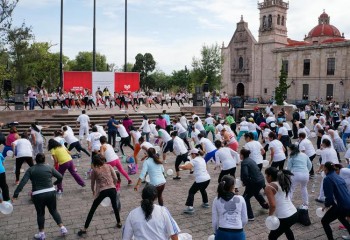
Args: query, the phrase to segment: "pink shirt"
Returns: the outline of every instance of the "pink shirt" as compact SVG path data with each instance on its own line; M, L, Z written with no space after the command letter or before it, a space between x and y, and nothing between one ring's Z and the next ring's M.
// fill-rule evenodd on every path
M130 132L129 127L133 125L133 123L131 119L129 118L125 119L124 118L122 123L126 130L129 135Z
M161 127L162 129L166 129L167 124L165 119L163 119L157 118L155 122L156 127L157 125Z

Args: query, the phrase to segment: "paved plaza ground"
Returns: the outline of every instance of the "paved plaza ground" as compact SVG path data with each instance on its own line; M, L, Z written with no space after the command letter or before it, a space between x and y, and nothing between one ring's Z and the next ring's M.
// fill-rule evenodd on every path
M192 234L194 240L206 240L213 231L211 225L211 208L207 209L201 208L201 197L199 192L195 197L194 207L196 211L193 215L187 215L183 213L188 190L194 181L194 176L184 171L180 173L182 178L179 182L168 176L164 194L164 204L169 209L182 231ZM90 187L90 180L86 180L86 187L82 188L76 183L69 173L65 174L63 182L64 192L62 199L58 199L58 209L63 221L69 232L65 239L78 239L77 232L83 226L89 210L93 201L93 197ZM0 214L0 239L32 239L34 234L37 233L36 212L28 194L31 188L30 181L19 196L18 200L14 204L14 212L10 215ZM100 206L96 212L85 239L121 239L121 230L115 227L116 223L111 207L104 208ZM292 227L296 239L326 239L320 220L315 213L316 207L322 206L314 201L319 192L320 176L316 178L316 193L311 192L312 181L309 182L310 214L312 225L307 227L297 224ZM122 175L121 201L122 205L121 216L123 224L129 212L140 205L142 186L137 193L132 189L139 175L132 175L133 185L128 186L126 180ZM253 197L252 204L255 215L255 221L247 224L245 228L247 239L267 239L268 231L264 223L267 216L267 211L262 209ZM59 235L59 230L49 213L46 212L45 232L48 239L63 239ZM217 182L219 171L214 171L214 165L209 163L208 168L212 181L207 189L210 205L216 195ZM5 166L7 170L7 182L9 186L11 197L15 188L13 171L14 159L7 159ZM78 172L82 177L89 168L90 159L84 154L78 167ZM335 221L332 225L334 232L335 239L347 234L344 230L338 230L339 222ZM175 155L168 153L168 161L164 166L166 170L170 168L174 170ZM294 203L296 206L301 205L301 196L299 188L295 195ZM52 165L52 161L47 153L47 162ZM128 155L132 154L131 149L126 148ZM245 140L241 139L240 146L244 145ZM245 188L240 188L240 195ZM317 160L313 162L316 168ZM24 164L24 169L29 168ZM238 174L241 168L238 166ZM279 239L287 239L283 236ZM123 167L127 168L124 162Z

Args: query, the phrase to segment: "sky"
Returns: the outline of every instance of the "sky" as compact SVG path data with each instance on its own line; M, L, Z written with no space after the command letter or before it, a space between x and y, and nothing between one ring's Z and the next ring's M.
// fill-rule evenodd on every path
M259 14L257 7L257 0L128 0L128 49L127 62L135 63L135 56L139 53L151 53L157 63L157 69L169 74L173 71L183 69L186 65L190 70L193 57L199 58L202 46L216 44L227 46L242 15L256 39L258 38ZM348 12L350 5L350 0L289 0L290 6L287 19L288 37L297 40L302 40L309 31L318 24L318 17L325 10L331 16L331 24L335 26L350 39L350 24ZM107 63L113 63L120 67L124 65L124 8L125 0L96 0L96 51L107 56ZM53 52L59 52L60 22L60 0L20 0L13 16L15 25L19 25L24 21L33 28L36 42L50 42L56 45L52 48ZM64 22L63 53L72 60L81 51L92 51L93 0L64 0Z

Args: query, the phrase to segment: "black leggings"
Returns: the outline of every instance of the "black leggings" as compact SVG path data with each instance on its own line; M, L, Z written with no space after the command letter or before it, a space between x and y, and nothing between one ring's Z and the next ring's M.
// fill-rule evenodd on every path
M40 230L44 229L45 217L45 207L47 207L50 213L54 219L57 225L61 224L62 222L61 218L56 208L56 191L51 191L49 192L43 193L35 195L34 194L32 198L37 212L37 221L39 230Z
M82 147L79 141L77 141L75 142L70 144L68 150L71 151L74 147L80 154L80 151L82 151L88 155L90 158L90 153L84 148Z
M280 169L278 170L283 170L284 165L285 161L286 160L281 160L283 161L273 162L272 161L271 167L274 167Z
M280 219L280 225L278 229L270 231L268 238L270 240L276 240L284 233L286 236L288 240L295 240L294 235L291 229L290 229L292 225L294 225L298 220L298 214L296 211L296 213L289 217L288 218Z
M188 158L188 153L184 153L186 154L178 155L176 158L175 162L175 166L176 172L179 172L180 171L179 167L182 162L186 163L184 162L189 161Z
M207 194L206 189L208 186L210 182L210 180L207 180L207 181L199 183L194 182L189 191L188 197L186 202L186 206L193 206L194 198L194 197L198 190L199 192L200 190L202 197L202 202L204 203L208 203L208 198Z
M223 176L227 175L231 175L231 176L235 177L236 167L230 169L224 170L221 171L219 176L218 181L220 183Z
M125 138L121 138L120 145L120 149L122 153L122 155L126 155L124 153L123 146L126 145L124 146L129 146L133 151L134 149L135 148L131 145L130 140L130 136L129 136Z
M23 163L26 162L30 167L34 165L33 160L33 158L31 157L18 157L20 158L16 158L16 169L15 171L16 181L19 181L20 173L21 168Z
M117 132L115 131L110 131L112 132L108 132L108 144L112 145L114 149L115 147L116 136Z
M104 198L109 197L111 201L112 207L114 211L115 216L117 223L120 223L121 222L118 208L117 207L117 193L115 188L109 188L111 189L107 189L100 192L98 196L94 201L91 207L86 220L84 227L86 229L88 228L93 217L94 213L99 205L103 200Z
M332 230L329 224L335 220L337 219L342 223L349 233L350 233L350 225L348 221L347 222L346 217L349 213L349 210L346 210L342 208L340 208L336 205L334 206L333 206L326 212L324 216L321 220L324 230L327 236L328 240L332 240L334 239L333 237Z
M0 174L0 187L2 192L3 200L5 201L9 201L10 199L9 194L9 190L8 186L6 182L6 176L5 172Z

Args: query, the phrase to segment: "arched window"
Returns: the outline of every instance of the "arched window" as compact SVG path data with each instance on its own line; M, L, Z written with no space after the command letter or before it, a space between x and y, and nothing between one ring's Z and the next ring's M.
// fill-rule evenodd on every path
M269 15L268 18L268 28L271 28L272 26L272 15Z
M244 62L242 57L239 57L239 69L242 70L243 70Z
M266 16L263 16L262 27L265 28L267 27L267 23L266 25L267 21Z
M284 26L285 24L285 20L284 16L282 16L281 25Z
M277 20L277 25L280 25L281 21L281 17L282 16L278 15Z

